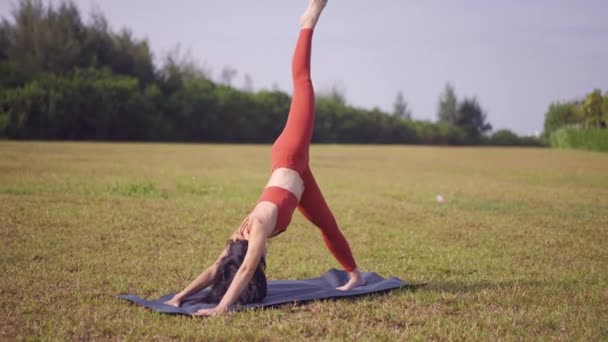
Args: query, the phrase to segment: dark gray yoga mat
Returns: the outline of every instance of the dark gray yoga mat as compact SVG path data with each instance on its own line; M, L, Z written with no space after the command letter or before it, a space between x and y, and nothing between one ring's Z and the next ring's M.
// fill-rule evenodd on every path
M248 304L243 306L230 306L231 311L253 308L271 307L291 303L301 303L315 300L359 296L367 294L382 292L408 286L404 281L396 277L384 278L376 273L370 272L362 273L367 285L357 287L349 291L340 291L335 288L342 285L348 280L348 274L344 271L332 269L320 277L316 278L300 280L272 280L268 282L267 296L261 302ZM215 303L205 303L200 300L209 289L205 289L191 295L183 301L181 307L178 308L162 303L172 298L174 294L168 294L151 301L132 295L121 295L118 297L162 313L190 315L201 309L215 307Z

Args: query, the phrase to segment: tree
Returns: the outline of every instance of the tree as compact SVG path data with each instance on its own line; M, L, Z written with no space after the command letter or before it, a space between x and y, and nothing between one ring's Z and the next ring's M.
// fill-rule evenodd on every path
M601 127L603 122L603 107L602 109L604 100L601 94L601 89L595 89L594 91L587 95L583 101L582 106L588 125L597 127Z
M41 46L41 41L49 36L43 37L39 32L46 32L43 22L46 10L41 0L20 0L12 11L13 21L12 25L7 23L6 19L3 19L3 26L5 26L5 33L9 37L7 46L3 48L4 52L10 60L19 63L19 66L33 74L41 69L46 57L44 54L45 50Z
M74 2L67 0L56 6L52 4L45 6L42 0L19 0L12 12L13 21L3 19L0 30L0 59L7 59L32 75L42 72L65 74L76 68L108 68L115 73L125 74L138 78L144 84L152 83L156 78L152 54L146 40L135 39L130 32L126 29L117 34L110 30L104 17L99 13L93 12L90 25L84 22L77 7Z
M334 102L344 105L346 104L346 88L342 85L337 83L333 83L330 88L326 88L318 92L318 96L316 97L322 98L326 98Z
M602 114L603 128L605 128L608 124L608 91L607 91L604 96L603 99L602 111L603 115Z
M10 39L11 26L8 21L2 18L0 21L0 62L8 59L8 50Z
M226 65L222 70L220 76L220 82L227 86L231 86L232 82L233 79L237 76L238 72L235 68L229 65Z
M485 132L493 130L490 123L486 122L487 117L481 108L476 98L465 98L458 106L456 122L456 126L462 128L467 134L471 138L475 140L479 139Z
M411 119L411 111L409 108L408 104L405 100L402 91L398 91L394 106L393 116L403 119Z
M584 119L584 114L578 102L555 102L550 104L549 108L545 114L544 129L543 137L546 139L556 130L564 126L583 123Z
M243 83L243 90L247 92L253 92L254 88L253 81L250 75L249 74L245 74L244 76Z
M438 113L438 121L450 124L455 126L457 119L457 100L454 89L450 83L447 83L445 87L444 91L441 95L439 100Z
M163 58L163 62L161 67L157 73L157 79L163 92L167 94L171 94L183 87L186 82L197 80L207 80L211 79L211 70L197 63L188 52L184 53L179 45L177 45L168 53Z

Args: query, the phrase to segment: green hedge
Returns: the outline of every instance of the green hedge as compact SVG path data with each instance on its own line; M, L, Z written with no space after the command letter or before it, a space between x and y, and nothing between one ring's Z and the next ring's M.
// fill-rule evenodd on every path
M594 128L586 128L566 127L556 130L550 137L550 142L552 147L562 148L581 149L597 151L608 152L608 129Z

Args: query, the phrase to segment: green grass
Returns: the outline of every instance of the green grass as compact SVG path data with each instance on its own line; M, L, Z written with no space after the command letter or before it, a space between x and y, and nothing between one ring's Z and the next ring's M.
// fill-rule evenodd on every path
M216 257L228 237L255 202L269 173L269 146L144 144L0 143L0 340L24 339L63 340L90 339L188 339L299 340L303 338L383 340L515 339L604 340L608 338L608 158L600 153L543 149L493 148L449 148L378 146L313 146L311 166L350 244L361 269L430 285L417 291L405 290L353 300L328 301L266 310L240 312L211 320L161 315L114 298L117 294L130 293L152 298L181 288ZM288 231L270 242L267 273L270 279L314 277L337 265L325 248L316 230L297 213ZM448 201L441 205L434 200L441 193Z
M550 142L553 147L568 149L580 149L604 152L608 152L608 129L588 128L568 127L564 127L552 133L550 137Z

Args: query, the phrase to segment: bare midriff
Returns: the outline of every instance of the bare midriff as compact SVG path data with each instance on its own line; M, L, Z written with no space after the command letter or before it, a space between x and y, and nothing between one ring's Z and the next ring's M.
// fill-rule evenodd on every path
M266 186L267 187L273 186L282 188L292 193L299 201L304 191L304 184L302 179L297 171L287 168L278 168L273 171L271 176Z
M264 190L251 214L242 222L239 232L244 238L248 238L250 226L249 217L253 214L259 217L276 218L274 229L270 237L275 236L285 231L291 220L292 215L303 193L304 189L303 181L299 174L294 170L287 168L277 168L272 174Z

